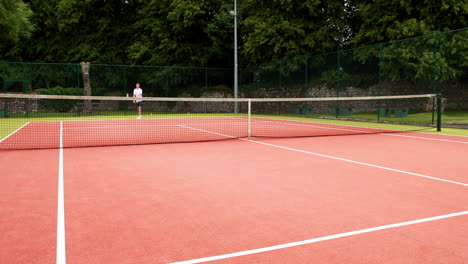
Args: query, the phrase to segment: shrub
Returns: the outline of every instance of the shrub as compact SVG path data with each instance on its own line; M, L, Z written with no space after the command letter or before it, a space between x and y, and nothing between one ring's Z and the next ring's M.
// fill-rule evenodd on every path
M73 110L75 105L79 101L75 100L40 100L40 107L45 110L48 111L69 112ZM65 88L58 86L57 87L36 89L35 92L39 94L50 95L83 95L83 90L80 88Z

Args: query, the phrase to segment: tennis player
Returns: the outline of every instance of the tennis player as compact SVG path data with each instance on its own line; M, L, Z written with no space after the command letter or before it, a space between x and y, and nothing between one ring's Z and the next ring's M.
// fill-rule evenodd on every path
M136 87L133 92L133 97L138 98L142 98L142 93L143 93L139 83L136 83ZM141 119L142 117L142 112L141 114L143 101L141 100L135 100L133 101L137 106L138 115L137 119Z

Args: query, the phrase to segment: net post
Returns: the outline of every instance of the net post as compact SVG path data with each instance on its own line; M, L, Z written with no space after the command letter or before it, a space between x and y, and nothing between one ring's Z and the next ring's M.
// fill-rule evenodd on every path
M442 121L442 102L443 102L442 98L442 94L440 93L438 93L437 96L438 105L437 112L437 131L441 131Z
M248 138L252 137L251 136L251 99L249 99L248 102L248 132L247 130L248 134Z

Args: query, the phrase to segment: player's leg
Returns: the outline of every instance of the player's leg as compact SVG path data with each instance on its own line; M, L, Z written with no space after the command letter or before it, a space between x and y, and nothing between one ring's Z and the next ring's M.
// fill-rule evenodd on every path
M137 105L138 115L138 119L141 119L142 117L142 102L138 102Z

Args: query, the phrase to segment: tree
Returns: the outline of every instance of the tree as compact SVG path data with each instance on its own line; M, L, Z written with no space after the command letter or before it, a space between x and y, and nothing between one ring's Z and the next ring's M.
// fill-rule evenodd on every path
M242 54L248 59L248 64L260 64L272 61L301 56L308 54L314 54L332 51L339 49L341 40L344 38L342 28L345 21L344 5L342 1L338 0L310 0L306 1L288 0L275 0L271 1L261 0L245 0L241 6L243 20L244 30L241 34L244 39L242 50Z
M229 13L233 8L233 0L112 0L0 0L0 53L3 59L18 61L71 62L90 61L94 63L187 66L233 67L233 17ZM468 6L464 1L450 0L425 0L419 1L379 0L242 0L238 2L239 61L241 67L263 64L296 57L323 53L453 29L467 27L466 17Z
M435 79L442 80L452 79L464 75L462 67L466 67L466 53L468 49L466 42L466 31L446 34L417 37L424 35L467 27L468 6L465 1L449 0L437 1L425 0L421 1L373 0L359 0L350 2L354 5L353 23L352 27L355 31L353 39L349 41L349 47L364 46L372 44L387 42L376 47L370 47L354 51L354 58L361 63L366 63L373 61L381 67L380 77L384 80L423 80L431 84ZM394 41L414 37L416 37L405 41Z
M30 37L34 29L34 25L31 21L32 12L28 5L21 1L13 0L0 0L0 44L0 50L8 50L7 47L18 43L22 39L26 39Z
M122 64L129 63L127 52L128 47L136 36L131 30L131 25L136 21L136 1L126 0L107 1L103 0L28 0L29 4L33 12L31 19L37 27L30 40L10 46L11 52L16 60L38 61L45 62L79 62L83 60L90 61L94 63L107 63Z
M67 61L77 62L83 60L91 61L93 63L106 63L121 64L128 63L127 50L132 40L139 36L129 28L137 19L137 15L138 5L136 1L122 0L111 1L101 0L60 0L57 7L58 29L63 38L62 41L67 44L69 57Z
M140 64L163 65L206 66L214 66L229 65L231 60L226 55L231 50L228 46L232 43L232 22L228 20L228 8L225 0L208 0L200 1L178 0L158 0L144 1L140 0L141 8L138 12L139 19L132 28L136 32L140 32L140 35L130 47L129 54L134 63Z
M29 0L28 3L33 13L30 20L37 26L30 39L29 39L10 47L10 52L15 60L25 61L56 62L66 62L66 46L63 45L62 36L58 30L57 5L60 0Z
M411 1L389 0L358 0L349 2L356 8L354 24L355 36L350 42L351 46L361 46L418 36L439 32L468 27L468 21L466 18L468 14L468 5L466 1L452 0L433 0Z

